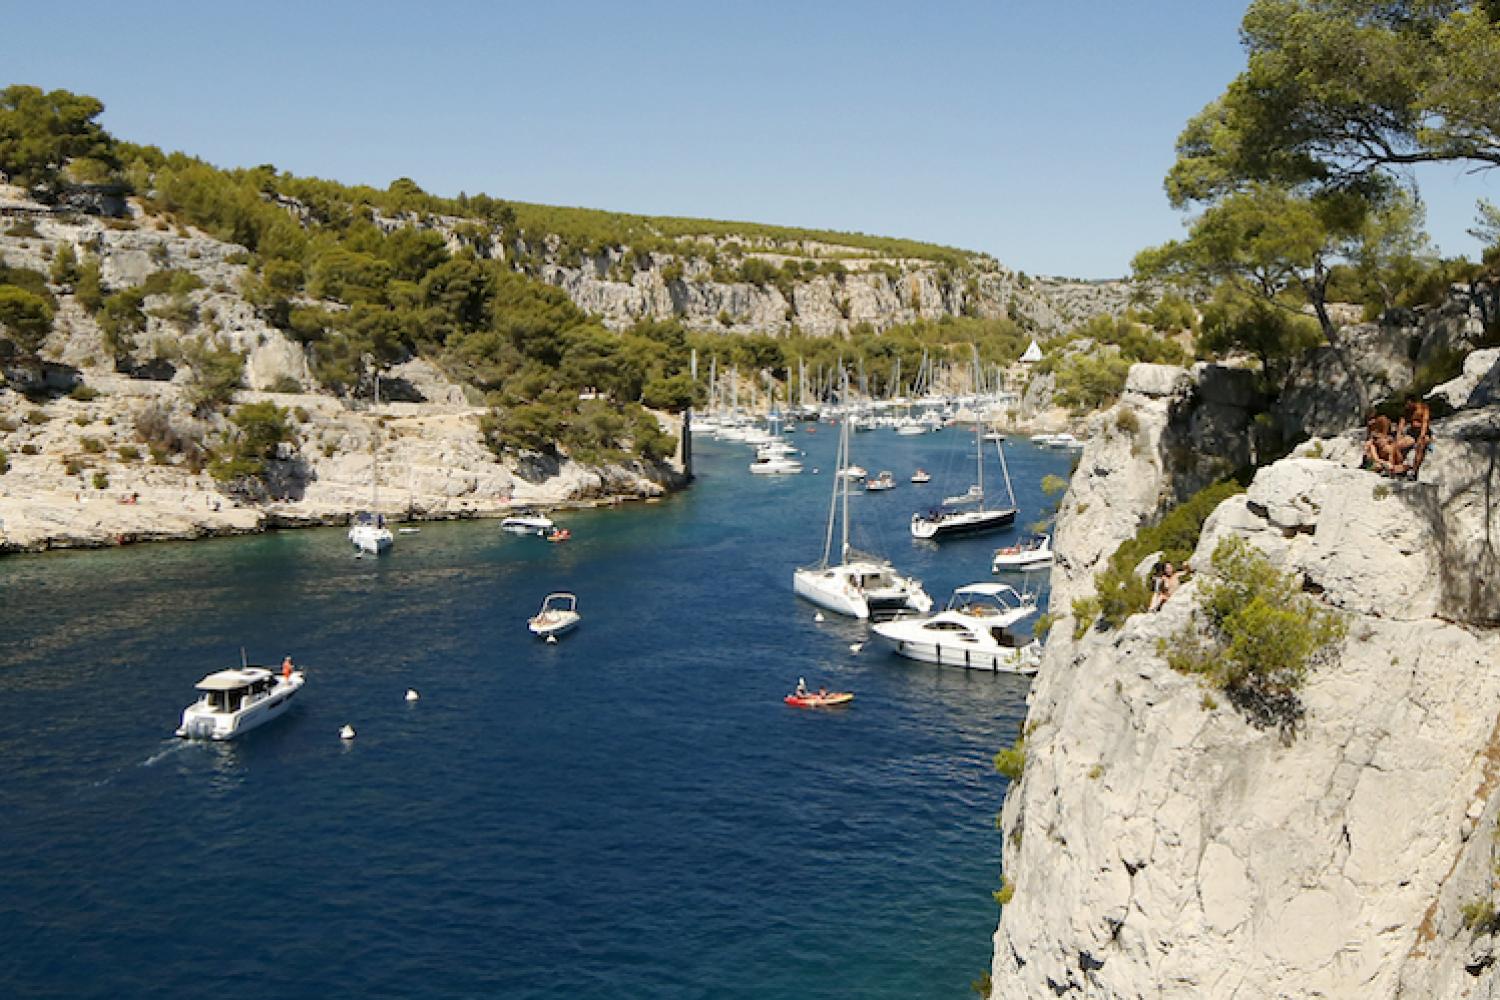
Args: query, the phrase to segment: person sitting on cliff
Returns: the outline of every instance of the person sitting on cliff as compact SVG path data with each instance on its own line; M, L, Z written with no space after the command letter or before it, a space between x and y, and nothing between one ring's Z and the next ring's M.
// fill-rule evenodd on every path
M1399 462L1399 454L1395 445L1390 419L1382 414L1376 414L1367 422L1367 439L1364 447L1362 468L1369 469L1385 474L1391 473Z
M1180 582L1177 572L1171 562L1164 562L1162 566L1162 572L1157 576L1149 608L1153 612L1158 611L1175 592Z
M1395 433L1395 445L1407 473L1414 476L1419 469L1430 442L1430 426L1431 412L1430 407L1425 401L1414 399L1408 401Z

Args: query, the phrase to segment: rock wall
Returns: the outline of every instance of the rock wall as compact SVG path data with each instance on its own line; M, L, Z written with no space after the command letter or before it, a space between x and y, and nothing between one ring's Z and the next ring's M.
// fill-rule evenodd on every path
M1010 317L1038 331L1061 332L1097 314L1118 314L1127 307L1131 288L1127 282L1082 282L1056 278L1030 279L977 257L969 270L957 272L926 260L873 261L845 258L848 273L842 276L818 275L792 283L788 289L772 284L716 281L703 259L679 260L668 254L650 254L647 267L633 268L628 279L621 278L621 263L634 256L627 250L610 251L574 267L551 260L541 268L542 279L564 290L582 310L600 315L608 326L622 329L643 318L678 318L691 329L712 332L784 334L795 328L813 336L843 335L862 323L880 331L895 325L950 316ZM752 254L778 267L786 257L775 254Z
M1495 922L1472 917L1495 902L1496 815L1500 805L1500 601L1495 586L1500 517L1500 405L1487 402L1435 423L1435 444L1417 482L1394 481L1358 469L1359 434L1309 442L1290 457L1260 470L1247 493L1224 502L1210 518L1191 564L1201 572L1219 539L1238 534L1347 618L1349 630L1334 659L1313 672L1301 693L1305 714L1294 735L1254 726L1222 697L1166 666L1161 647L1188 621L1198 586L1191 580L1156 614L1135 615L1118 630L1074 635L1067 600L1091 590L1091 572L1175 489L1169 464L1150 449L1192 422L1191 392L1168 371L1133 373L1127 399L1141 424L1132 443L1099 419L1059 516L1053 609L1058 616L1031 693L1024 776L1011 787L1002 816L1005 875L1015 890L996 931L993 971L994 997L1497 997Z

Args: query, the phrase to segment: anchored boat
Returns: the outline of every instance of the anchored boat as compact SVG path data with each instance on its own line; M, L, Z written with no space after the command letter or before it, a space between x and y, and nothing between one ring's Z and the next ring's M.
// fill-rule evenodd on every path
M929 617L900 619L874 625L872 630L898 654L916 660L969 669L1034 675L1040 659L1038 642L1015 635L1009 628L1038 610L1034 597L1017 593L1011 586L994 583L975 583L956 589L945 610Z
M234 738L283 714L305 683L305 674L288 666L279 677L265 667L245 665L239 668L223 670L206 676L195 686L202 694L199 700L185 709L176 735L183 738L221 741Z
M577 599L574 594L566 592L558 592L547 595L542 604L538 614L529 619L528 627L531 632L539 637L550 639L560 636L570 631L580 623L581 616L577 609Z

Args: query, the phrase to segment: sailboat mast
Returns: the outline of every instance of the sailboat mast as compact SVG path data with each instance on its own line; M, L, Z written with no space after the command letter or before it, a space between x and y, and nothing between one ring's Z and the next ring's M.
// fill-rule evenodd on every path
M380 424L378 412L375 412L375 432L372 436L372 486L371 514L377 513L378 508L378 441ZM378 370L375 375L374 409L378 411L380 395L380 376Z

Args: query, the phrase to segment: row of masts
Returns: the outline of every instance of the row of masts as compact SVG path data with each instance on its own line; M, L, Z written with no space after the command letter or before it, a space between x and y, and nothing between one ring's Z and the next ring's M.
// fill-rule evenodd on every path
M782 408L809 413L831 407L848 407L859 403L872 404L938 405L952 403L955 399L978 400L1002 400L1006 397L1004 373L998 364L982 365L975 349L970 363L935 362L925 351L915 376L908 382L902 380L900 358L896 359L891 373L882 386L879 378L866 372L862 358L854 361L852 375L841 357L834 364L811 367L800 357L784 385L765 370L756 378L744 378L733 365L721 372L716 354L709 361L706 414L710 415L770 412ZM692 354L690 372L695 384L700 376L697 351ZM747 396L742 406L741 389Z

